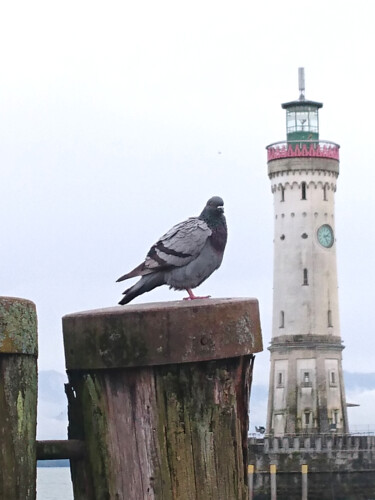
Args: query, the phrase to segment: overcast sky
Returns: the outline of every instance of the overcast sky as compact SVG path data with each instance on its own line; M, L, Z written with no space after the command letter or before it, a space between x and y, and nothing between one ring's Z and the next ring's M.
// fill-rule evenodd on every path
M374 205L374 104L375 72L373 62L375 4L372 0L353 2L249 1L93 1L8 1L0 8L0 200L1 242L0 295L29 298L37 304L39 323L39 368L64 370L61 319L67 313L116 305L125 286L114 281L142 261L152 243L178 221L200 213L209 196L223 196L229 229L229 240L222 267L197 290L216 297L254 297L259 298L265 348L269 345L271 328L273 242L273 203L267 171L265 145L286 139L284 111L279 104L298 98L298 66L305 66L307 98L325 103L320 112L320 138L341 144L340 174L336 198L336 227L341 327L345 345L343 366L346 371L374 371ZM138 298L136 302L180 299L184 294L164 287ZM256 360L255 383L268 383L269 353L266 349Z

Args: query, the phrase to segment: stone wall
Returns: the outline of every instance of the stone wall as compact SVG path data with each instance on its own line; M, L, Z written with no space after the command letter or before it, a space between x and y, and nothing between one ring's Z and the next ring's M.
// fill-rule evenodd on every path
M255 500L270 499L270 480L269 469L271 464L275 464L277 469L277 500L289 500L300 498L302 485L301 468L303 464L308 465L308 500L375 500L375 436L337 435L328 435L322 434L313 436L288 436L281 438L267 437L263 439L250 438L249 443L249 464L253 464L255 468L254 482Z

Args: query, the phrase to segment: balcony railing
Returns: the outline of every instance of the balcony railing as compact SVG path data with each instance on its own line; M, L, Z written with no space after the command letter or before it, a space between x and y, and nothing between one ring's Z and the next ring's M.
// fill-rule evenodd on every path
M335 143L321 140L317 141L303 140L305 141L282 141L271 144L266 147L267 151L267 162L278 159L297 157L314 157L327 158L339 160L339 145Z

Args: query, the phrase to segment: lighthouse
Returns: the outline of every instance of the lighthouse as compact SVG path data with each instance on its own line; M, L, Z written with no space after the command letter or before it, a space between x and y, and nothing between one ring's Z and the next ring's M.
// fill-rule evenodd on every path
M274 208L274 249L272 337L270 347L270 378L266 434L280 436L287 434L348 433L348 423L342 367L342 354L343 346L340 334L336 251L335 210L335 195L339 169L339 144L319 139L319 110L323 107L322 103L306 99L304 69L299 67L299 99L281 104L286 113L286 140L267 146L268 175L270 179Z

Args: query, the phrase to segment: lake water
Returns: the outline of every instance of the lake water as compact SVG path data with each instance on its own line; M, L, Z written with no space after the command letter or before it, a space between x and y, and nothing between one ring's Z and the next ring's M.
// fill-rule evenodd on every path
M37 467L37 500L73 500L73 493L69 467Z

